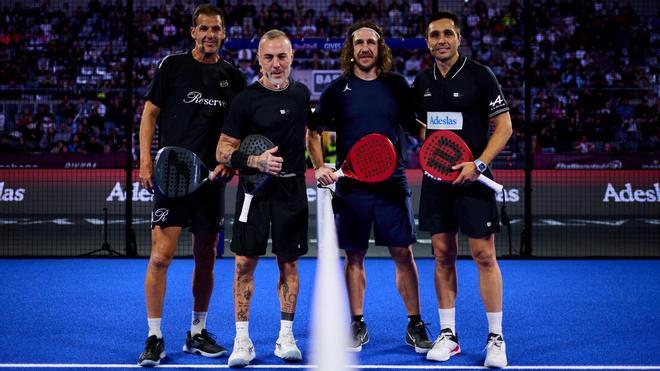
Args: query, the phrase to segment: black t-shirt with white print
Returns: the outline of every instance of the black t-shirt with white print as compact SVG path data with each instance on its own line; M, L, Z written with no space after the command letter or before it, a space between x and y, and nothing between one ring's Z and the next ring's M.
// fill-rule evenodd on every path
M495 76L488 67L465 57L461 56L444 77L435 64L417 75L412 87L415 101L415 106L417 117L427 124L427 137L432 131L440 129L452 130L465 141L476 158L484 151L488 142L489 119L510 110Z
M305 150L305 136L306 126L311 116L310 105L310 90L303 84L289 78L289 85L286 89L279 91L272 90L265 87L259 82L253 83L244 91L236 96L232 104L224 126L221 132L234 138L242 139L251 134L259 134L271 140L278 148L276 155L283 157L282 173L294 173L298 175L304 175L306 169Z
M246 83L242 73L235 67L223 60L213 64L202 63L194 59L193 54L189 51L184 53L169 55L162 60L144 97L161 109L159 121L162 146L180 146L195 152L211 170L216 166L215 150L229 106L236 94L245 89Z

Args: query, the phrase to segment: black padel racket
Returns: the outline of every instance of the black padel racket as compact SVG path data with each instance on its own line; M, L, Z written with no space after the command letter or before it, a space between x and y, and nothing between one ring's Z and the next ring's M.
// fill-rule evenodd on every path
M243 223L247 222L250 207L253 197L271 181L273 177L265 173L259 171L255 169L245 171L241 171L240 176L245 189L244 200L238 220ZM274 143L264 136L256 134L245 136L240 145L240 150L246 154L258 156L267 150L275 147Z
M174 198L186 196L198 189L203 184L209 181L209 176L211 173L207 167L195 153L183 147L167 146L160 149L156 156L154 167L154 182L157 188L158 192L167 198Z
M426 175L434 179L444 182L453 182L459 176L460 171L452 169L452 166L465 162L470 162L474 160L471 151L465 142L456 134L451 131L445 130L439 130L433 132L424 142L419 153L420 164ZM503 186L482 174L480 174L477 180L497 192L501 191Z

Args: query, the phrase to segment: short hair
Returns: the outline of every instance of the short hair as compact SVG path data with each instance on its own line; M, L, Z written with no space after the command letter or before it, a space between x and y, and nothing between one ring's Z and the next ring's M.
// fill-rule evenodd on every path
M342 47L340 57L340 62L343 73L349 75L353 73L354 59L354 52L353 41L355 32L362 28L368 28L374 30L378 36L378 57L376 63L376 67L382 72L387 72L391 69L392 63L392 54L390 49L384 41L382 29L374 23L369 21L362 21L354 24L349 28L347 37Z
M195 27L197 26L197 20L200 15L215 16L219 16L221 20L221 23L223 27L225 26L223 14L221 9L215 5L209 4L202 4L197 6L193 13L192 20L192 26Z
M260 38L260 42L266 40L270 40L282 37L290 41L290 40L286 33L280 30L276 29L272 29L263 34L264 35Z
M441 19L449 19L453 21L456 29L460 35L460 23L459 19L457 15L449 11L442 11L433 14L426 23L426 28L425 26L424 34L425 38L428 38L428 30L431 23Z
M271 40L279 38L283 38L287 40L291 46L292 49L292 47L291 42L287 34L284 32L280 30L276 29L272 29L268 31L261 37L259 42L258 51L260 51L261 42L268 40ZM293 48L292 51L293 53Z

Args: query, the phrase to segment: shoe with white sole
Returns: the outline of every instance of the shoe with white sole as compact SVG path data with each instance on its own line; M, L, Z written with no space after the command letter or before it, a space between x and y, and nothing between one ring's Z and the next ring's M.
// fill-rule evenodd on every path
M245 367L249 365L252 360L256 357L256 355L252 341L247 337L243 337L239 338L235 338L234 343L233 350L228 360L228 367Z
M506 345L501 334L489 333L487 344L485 349L487 353L484 364L485 367L496 368L503 368L507 366Z
M441 333L434 343L432 348L427 352L427 360L440 361L440 362L449 360L451 356L460 354L461 350L458 343L458 339L451 329L446 328L441 330Z
M283 359L286 361L297 362L302 360L302 355L300 350L296 344L296 341L292 333L286 334L281 334L277 340L275 346L274 354L278 357Z

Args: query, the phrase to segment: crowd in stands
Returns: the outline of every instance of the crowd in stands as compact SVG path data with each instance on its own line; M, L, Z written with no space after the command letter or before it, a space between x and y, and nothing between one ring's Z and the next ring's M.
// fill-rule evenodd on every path
M467 1L458 12L462 17L462 53L490 66L498 78L511 107L515 131L507 150L514 155L523 153L526 132L533 133L533 150L545 152L660 152L658 60L660 41L658 15L640 17L630 3L597 0L580 2L548 0L532 1L532 43L531 52L532 130L525 130L523 87L525 45L521 2L513 0L506 6L496 6L494 1ZM12 9L3 8L0 26L0 152L50 152L109 153L126 150L127 122L131 119L137 129L143 101L139 96L151 79L155 67L165 55L190 48L190 16L196 4L190 0L150 1L138 3L133 13L134 85L136 92L129 111L124 102L126 50L125 27L128 14L123 2L99 1L62 3L54 10L38 7L24 7L19 1ZM382 26L387 38L423 38L425 20L431 12L430 1L400 0L322 1L314 7L306 7L302 1L229 0L225 2L227 34L230 39L251 39L272 28L280 28L293 37L344 37L348 26L359 20L372 20ZM395 49L393 68L410 79L433 62L425 49ZM338 52L326 50L304 50L296 53L295 69L338 69ZM258 71L255 49L223 50L223 55L242 70L248 81L253 81Z

